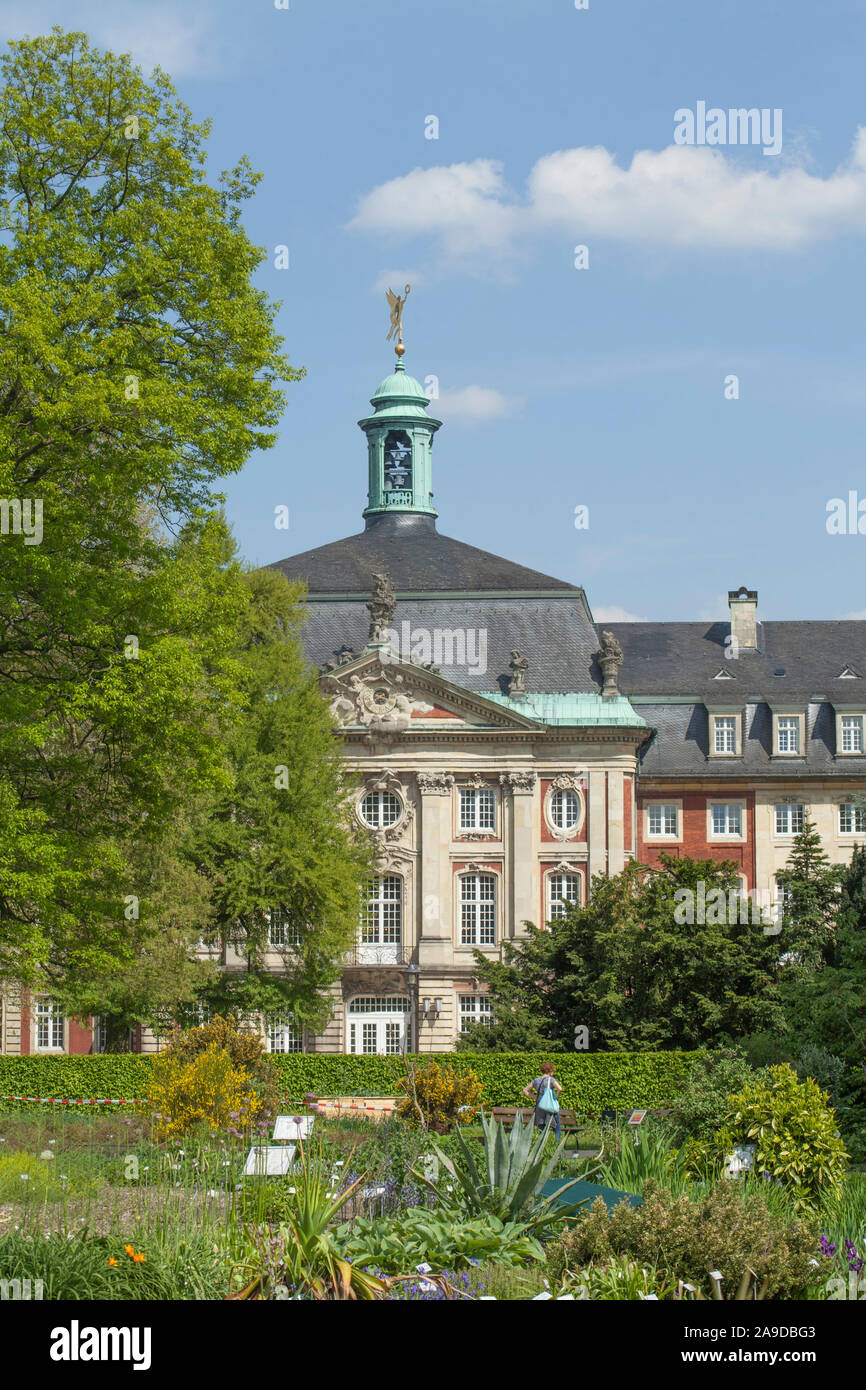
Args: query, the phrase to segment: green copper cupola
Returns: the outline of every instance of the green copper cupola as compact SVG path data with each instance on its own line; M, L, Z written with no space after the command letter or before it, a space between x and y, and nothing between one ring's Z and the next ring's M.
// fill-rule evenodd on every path
M402 362L398 360L394 372L383 381L371 399L374 414L358 421L368 440L369 481L368 504L363 514L369 521L387 514L415 513L435 518L437 514L433 506L431 458L433 436L443 423L427 414L428 399L420 383L406 372Z

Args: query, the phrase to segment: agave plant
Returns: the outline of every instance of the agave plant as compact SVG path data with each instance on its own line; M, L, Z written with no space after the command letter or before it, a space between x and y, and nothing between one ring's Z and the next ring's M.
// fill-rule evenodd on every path
M586 1200L566 1205L559 1204L559 1197L586 1177L585 1173L564 1182L552 1193L542 1197L541 1189L556 1168L565 1145L565 1139L561 1138L548 1159L544 1154L548 1134L543 1129L534 1137L532 1120L523 1123L518 1114L510 1131L500 1122L482 1114L484 1164L480 1167L463 1133L458 1129L455 1134L461 1150L456 1161L432 1141L441 1164L458 1188L462 1204L470 1214L491 1213L504 1222L521 1221L530 1232L536 1233L576 1212ZM419 1171L413 1175L433 1190L444 1205L453 1204L453 1196Z
M384 1298L392 1281L378 1278L355 1266L342 1256L334 1239L333 1222L352 1194L366 1179L366 1174L336 1191L338 1183L327 1174L322 1153L318 1155L319 1161L311 1163L301 1143L299 1147L300 1173L292 1177L293 1199L276 1233L262 1227L252 1232L252 1257L244 1266L253 1275L241 1290L228 1296L233 1299L249 1300L296 1295L321 1300L374 1300Z

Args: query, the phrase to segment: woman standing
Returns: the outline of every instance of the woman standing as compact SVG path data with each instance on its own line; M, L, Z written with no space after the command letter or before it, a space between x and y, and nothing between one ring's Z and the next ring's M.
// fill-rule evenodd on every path
M549 1062L542 1066L541 1075L533 1080L523 1090L522 1094L532 1099L534 1094L535 1102L534 1124L539 1128L549 1128L552 1122L555 1137L558 1141L561 1136L561 1128L558 1097L563 1088L553 1075L555 1068L553 1063Z

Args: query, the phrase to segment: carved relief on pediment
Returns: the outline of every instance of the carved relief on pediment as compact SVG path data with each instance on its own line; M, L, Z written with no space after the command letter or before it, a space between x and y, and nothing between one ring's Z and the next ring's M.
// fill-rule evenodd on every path
M330 697L330 713L341 727L363 726L371 732L387 734L400 733L408 729L413 712L428 712L432 707L428 702L415 695L405 684L403 674L380 663L362 676L355 672L344 678L331 673L322 679L322 688Z

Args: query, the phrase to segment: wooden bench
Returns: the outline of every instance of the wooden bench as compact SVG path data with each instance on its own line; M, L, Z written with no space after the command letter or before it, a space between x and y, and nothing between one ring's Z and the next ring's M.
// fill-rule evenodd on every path
M494 1120L500 1121L508 1127L513 1127L515 1116L519 1115L524 1122L532 1119L535 1113L535 1107L519 1107L497 1106L492 1108L491 1114ZM572 1110L562 1109L559 1114L562 1133L574 1133L594 1127L597 1122L579 1114Z

